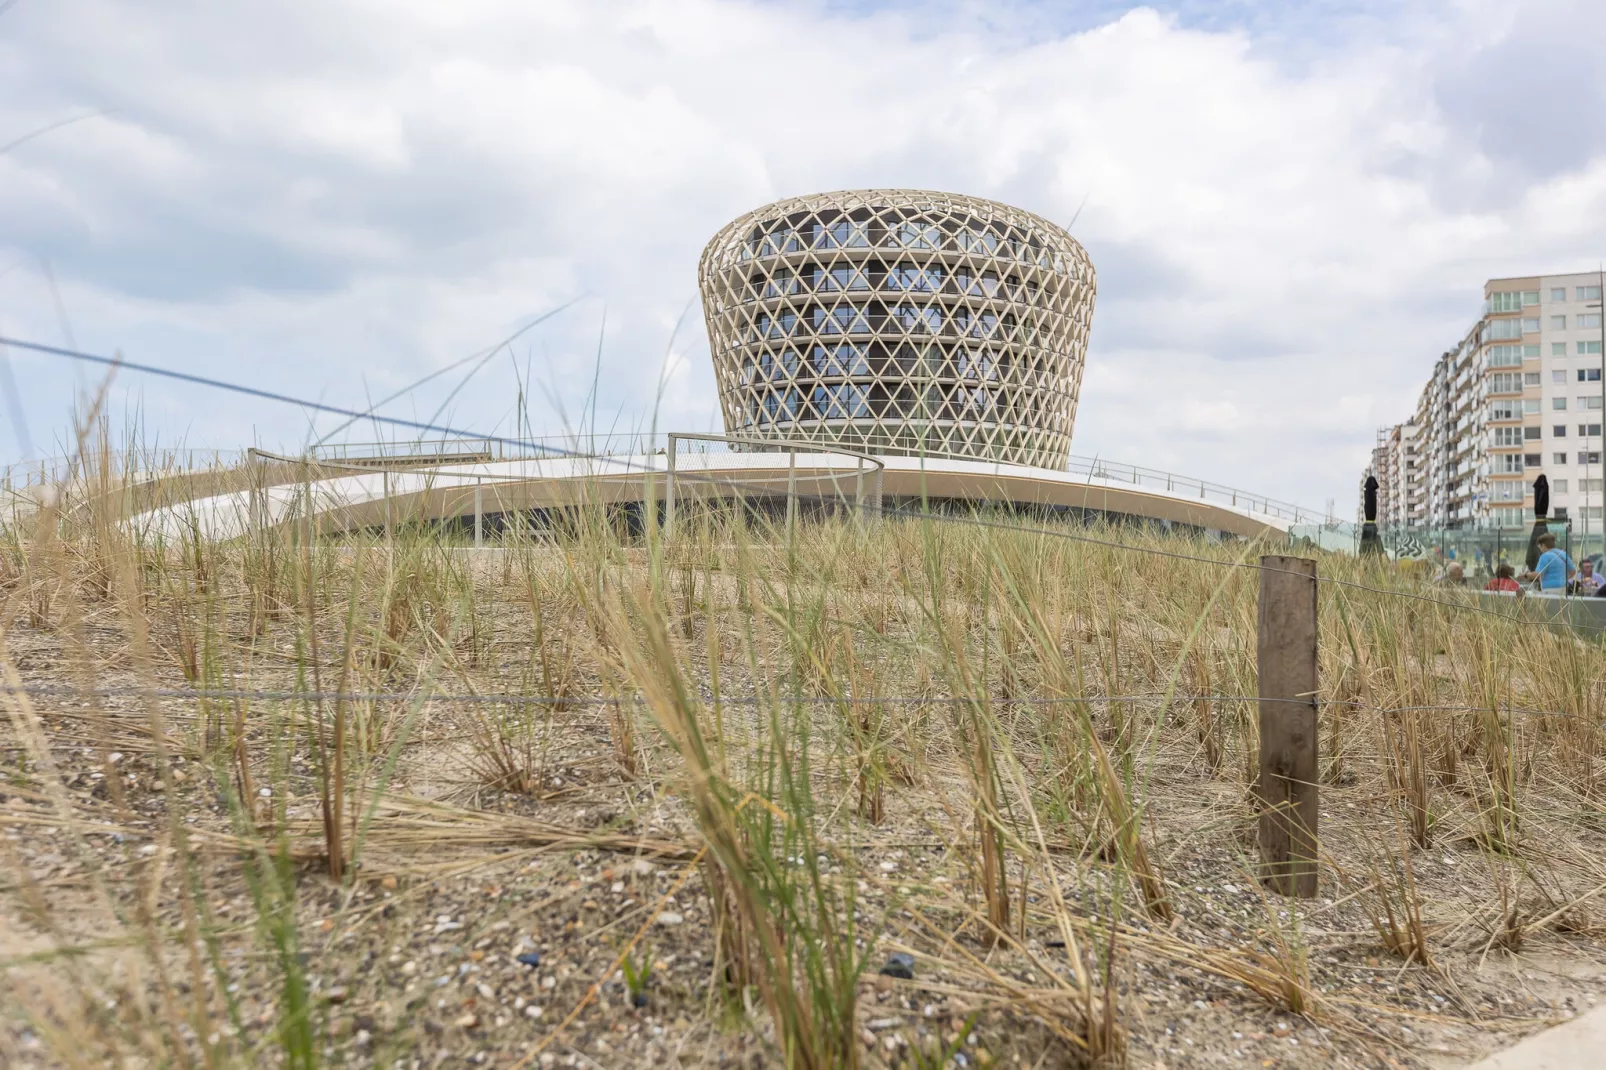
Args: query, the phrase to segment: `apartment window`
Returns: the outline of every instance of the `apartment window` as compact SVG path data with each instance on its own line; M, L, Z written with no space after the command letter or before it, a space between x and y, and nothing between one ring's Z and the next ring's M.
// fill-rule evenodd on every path
M1523 318L1521 321L1523 333L1537 333L1540 329L1540 321L1538 317L1533 317L1529 318Z
M1568 511L1566 507L1558 507L1554 509L1553 514L1554 519L1559 520L1566 520L1568 515Z
M1600 381L1601 377L1601 369L1597 368L1581 368L1576 371L1577 377L1577 381Z
M1602 479L1598 478L1586 478L1580 480L1580 490L1584 493L1600 493L1602 486Z
M1490 488L1490 499L1496 501L1521 501L1525 498L1526 488L1523 483L1514 481L1502 481L1493 483Z
M1551 382L1561 384L1567 382L1565 369L1553 369Z
M1501 426L1492 429L1492 446L1497 447L1511 447L1520 445L1523 440L1523 428Z
M1536 398L1524 399L1522 403L1522 411L1526 414L1535 414L1540 412L1540 399Z
M1487 328L1487 337L1496 340L1520 339L1522 333L1520 320L1513 318L1511 319L1498 319L1490 321Z
M1575 294L1577 300L1582 301L1596 301L1601 299L1601 288L1598 284L1591 286L1580 286L1576 287Z
M1558 494L1564 494L1568 492L1568 480L1564 479L1557 479L1549 481L1552 491Z
M1596 395L1592 395L1578 398L1578 408L1582 410L1600 410L1602 407L1602 400L1600 396Z
M1598 465L1602 454L1598 451L1579 451L1577 454L1577 463L1581 465Z
M1601 313L1584 313L1575 316L1575 326L1580 329L1587 328L1592 328L1597 329L1601 327Z
M1566 330L1566 315L1554 315L1549 317L1549 328L1553 330Z
M1601 344L1599 340L1587 341L1576 341L1576 353L1579 355L1599 355L1601 352Z
M1496 474L1520 474L1524 471L1523 464L1523 456L1516 454L1499 454L1492 457L1493 466L1492 471Z
M1559 438L1566 437L1567 433L1567 425L1553 425L1552 432L1552 437ZM1583 430L1581 425L1580 430Z
M1553 464L1560 465L1566 465L1568 454L1564 452L1553 453Z
M1487 311L1492 313L1520 311L1522 306L1521 292L1499 292L1490 294L1486 302ZM1580 294L1584 291L1581 287ZM1580 295L1580 300L1584 299Z
M1520 393L1522 389L1522 373L1496 373L1491 377L1490 390L1494 393Z
M1564 342L1553 342L1551 345L1551 355L1555 357L1566 356L1566 346Z
M1550 300L1553 302L1565 302L1566 298L1566 291L1565 287L1550 288Z
M1597 521L1601 519L1602 510L1602 506L1588 506L1581 509L1580 511L1584 519Z
M1541 428L1537 426L1523 427L1523 439L1530 441L1538 441L1541 437Z
M1531 386L1536 387L1541 384L1541 377L1539 372L1526 372L1523 377L1523 383L1525 387Z
M1489 347L1487 351L1487 363L1489 367L1520 367L1524 358L1524 347L1516 345L1495 345Z
M1552 410L1565 411L1567 408L1567 402L1565 397L1556 397L1552 399Z
M1581 436L1597 436L1601 434L1601 424L1596 423L1592 424L1582 424L1578 425L1578 431Z
M1525 454L1523 458L1525 466L1532 467L1539 467L1542 463L1542 454Z

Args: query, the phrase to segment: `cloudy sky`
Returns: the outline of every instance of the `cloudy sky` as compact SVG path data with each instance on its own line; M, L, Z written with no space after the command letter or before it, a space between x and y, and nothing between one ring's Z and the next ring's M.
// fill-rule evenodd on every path
M0 332L358 407L497 342L565 302L461 387L447 374L384 410L488 433L560 433L595 415L602 429L646 425L705 430L719 421L699 309L691 305L701 244L726 220L781 195L877 185L945 189L1002 199L1071 225L1098 268L1098 304L1073 451L1198 475L1347 514L1376 426L1405 416L1433 359L1472 323L1486 277L1594 269L1606 250L1606 7L1595 0L1319 0L1007 3L718 1L289 0L273 5L196 1L0 0ZM111 392L115 422L161 444L293 447L334 424L291 408L125 373ZM13 349L0 373L0 463L57 453L70 438L70 409L95 372Z

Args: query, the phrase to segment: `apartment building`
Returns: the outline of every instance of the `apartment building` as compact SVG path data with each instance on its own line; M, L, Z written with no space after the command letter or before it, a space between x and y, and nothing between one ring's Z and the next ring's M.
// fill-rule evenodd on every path
M1414 508L1420 505L1421 482L1413 478L1417 464L1416 424L1407 423L1379 429L1369 468L1362 475L1362 511L1364 511L1364 486L1367 475L1375 476L1378 481L1378 504L1377 521L1388 528L1408 526Z
M1601 533L1603 514L1602 425L1606 394L1601 276L1599 272L1488 280L1484 287L1483 314L1459 341L1436 360L1410 420L1381 431L1369 468L1390 486L1387 518L1380 499L1379 522L1405 527L1522 527L1532 518L1532 483L1542 471L1550 481L1552 517L1573 520L1575 530Z

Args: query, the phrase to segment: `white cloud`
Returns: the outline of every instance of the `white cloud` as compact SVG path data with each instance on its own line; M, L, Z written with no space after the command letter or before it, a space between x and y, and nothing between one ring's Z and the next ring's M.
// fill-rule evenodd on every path
M599 421L647 422L669 333L695 286L696 254L722 222L771 198L812 190L877 185L948 188L1009 201L1075 225L1099 269L1100 294L1075 450L1170 469L1309 503L1349 498L1376 425L1405 415L1431 360L1469 324L1484 277L1589 264L1606 244L1606 164L1592 126L1483 133L1468 124L1483 99L1478 67L1529 46L1515 14L1488 6L1444 7L1297 57L1254 28L1201 29L1142 8L1074 33L1005 14L943 23L921 9L857 15L729 0L641 0L609 4L411 3L172 4L138 10L97 0L18 5L0 18L0 141L82 109L116 109L0 155L0 272L0 328L52 342L61 336L51 297L33 264L48 257L78 340L88 347L348 404L385 392L505 334L533 314L583 294L592 297L515 347L535 370L538 424L560 430L541 388L554 390L572 420L590 389L601 311L607 309ZM152 421L212 445L297 439L305 430L297 414L148 380L140 384ZM718 409L695 312L664 390L661 423L704 429ZM457 424L512 432L513 363L500 357L453 404ZM13 353L38 441L62 427L72 373ZM1574 140L1518 169L1509 154L1538 136ZM1552 26L1587 9L1541 4ZM427 417L450 386L417 398ZM0 433L0 459L16 456L14 437Z

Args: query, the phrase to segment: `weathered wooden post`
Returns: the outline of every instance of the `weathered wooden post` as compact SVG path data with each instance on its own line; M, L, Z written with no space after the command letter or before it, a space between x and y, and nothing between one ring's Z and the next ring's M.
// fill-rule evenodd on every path
M1259 832L1263 878L1278 893L1306 899L1318 895L1317 846L1318 842L1317 587L1315 559L1265 554L1261 559L1257 648L1259 691L1259 769L1256 793L1260 805Z

